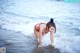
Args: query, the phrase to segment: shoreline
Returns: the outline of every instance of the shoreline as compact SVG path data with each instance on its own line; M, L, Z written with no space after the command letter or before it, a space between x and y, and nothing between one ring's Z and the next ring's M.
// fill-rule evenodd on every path
M12 31L8 31L0 28L0 35L1 37L0 37L0 47L6 47L6 51L7 53L32 53L33 48L34 49L35 46L35 40L32 40L32 42L30 42L31 40L30 38L24 36L23 34L20 33L16 33ZM30 44L29 44L30 43Z
M59 49L58 49L52 48L54 49L48 48L48 49L44 47L42 47L42 49L36 47L36 42L35 38L25 37L24 35L20 33L16 33L12 31L8 31L0 28L0 37L1 35L0 40L0 47L5 47L6 49L6 53L51 53L49 52L56 53L60 53Z

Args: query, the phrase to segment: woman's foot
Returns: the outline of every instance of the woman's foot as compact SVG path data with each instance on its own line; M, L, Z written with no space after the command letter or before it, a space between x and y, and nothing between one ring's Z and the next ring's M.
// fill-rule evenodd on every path
M38 47L42 47L42 45L38 45Z
M37 47L42 47L42 43L38 42L37 43Z
M36 44L38 47L39 43L39 42L37 42Z

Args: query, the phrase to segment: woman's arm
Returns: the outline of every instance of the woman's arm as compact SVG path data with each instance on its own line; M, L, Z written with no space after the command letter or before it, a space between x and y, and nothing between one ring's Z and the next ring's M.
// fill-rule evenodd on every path
M49 32L50 30L50 38L51 44L52 44L54 40L53 41L54 35L55 28L54 27L50 27Z
M53 41L53 36L54 36L52 31L51 33L50 31L50 40L52 45Z

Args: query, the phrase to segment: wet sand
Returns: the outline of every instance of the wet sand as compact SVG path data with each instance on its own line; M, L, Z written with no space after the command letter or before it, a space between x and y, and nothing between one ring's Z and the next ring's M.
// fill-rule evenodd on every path
M34 48L33 52L34 50L34 53L60 53L59 49L55 48L47 48L43 47L39 48L35 47L37 48Z
M53 49L49 48L44 48L46 47L38 48L36 46L36 41L34 35L32 36L34 37L28 37L18 32L16 34L16 32L4 30L0 28L0 47L6 47L6 53L60 53L58 49L51 48Z

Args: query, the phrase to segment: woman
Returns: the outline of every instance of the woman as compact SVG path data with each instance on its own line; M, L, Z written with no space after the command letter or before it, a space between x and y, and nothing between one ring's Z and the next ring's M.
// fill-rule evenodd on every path
M50 36L51 46L53 42L53 38L55 31L56 33L56 27L53 19L52 17L48 23L39 23L34 26L34 33L36 37L37 41L37 46L40 47L42 46L42 37L49 32L50 32Z

